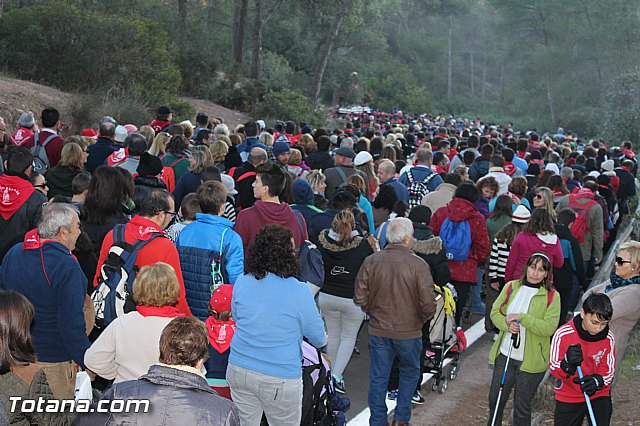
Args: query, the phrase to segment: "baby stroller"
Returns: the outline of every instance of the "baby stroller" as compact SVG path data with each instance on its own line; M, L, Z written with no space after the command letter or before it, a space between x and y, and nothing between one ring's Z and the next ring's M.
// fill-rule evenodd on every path
M301 426L346 426L346 411L351 407L349 398L339 396L334 390L329 364L319 351L303 339L302 344L303 355L302 370L303 392ZM263 414L260 426L270 426Z
M429 335L430 343L425 355L424 372L433 374L434 378L432 385L432 391L446 392L449 380L455 380L458 373L460 361L460 352L464 349L458 333L462 334L462 330L457 330L454 318L457 295L453 287L448 284L444 286L435 285L434 290L436 301L436 312L429 325ZM444 363L447 358L452 358L447 374L444 370Z
M302 344L303 354L303 389L302 426L346 426L346 417L345 412L351 407L349 398L339 396L334 390L329 363L322 356L321 352L303 340Z

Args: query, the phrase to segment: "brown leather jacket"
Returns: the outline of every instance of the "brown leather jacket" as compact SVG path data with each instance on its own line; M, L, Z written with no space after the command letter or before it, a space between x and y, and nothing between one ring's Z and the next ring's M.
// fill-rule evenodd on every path
M428 264L412 252L410 248L397 244L388 244L385 249L366 258L363 263L357 276L354 301L370 314L369 334L376 336L397 339L412 339L421 337L423 324L432 318L435 312L434 285Z

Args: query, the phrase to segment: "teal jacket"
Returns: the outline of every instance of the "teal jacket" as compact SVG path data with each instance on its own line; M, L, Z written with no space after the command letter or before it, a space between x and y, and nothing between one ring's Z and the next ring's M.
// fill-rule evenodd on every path
M529 306L528 313L520 315L520 323L526 330L524 355L520 370L529 373L538 373L546 371L549 363L550 349L550 340L557 327L560 314L560 294L554 290L553 296L548 296L548 291L541 286L536 295L532 298ZM506 319L506 313L508 304L504 306L501 314L500 307L505 302L507 289L511 284L512 290L509 296L509 302L513 301L522 284L518 279L506 284L493 305L491 312L491 319L495 326L500 330L499 337L492 346L489 357L490 364L494 364L495 359L500 352L500 347L504 338L509 338L510 334ZM550 298L552 303L548 304Z

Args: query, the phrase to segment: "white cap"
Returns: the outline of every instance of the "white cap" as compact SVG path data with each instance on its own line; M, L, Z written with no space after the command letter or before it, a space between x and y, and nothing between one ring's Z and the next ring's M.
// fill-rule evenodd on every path
M128 135L128 133L126 127L122 125L118 125L115 129L115 133L114 140L117 142L123 143Z
M374 160L372 156L369 152L365 151L361 151L355 156L353 164L356 166L359 166L367 163Z
M221 180L225 187L228 196L238 194L237 190L235 188L235 184L234 179L230 176L225 174L221 174Z

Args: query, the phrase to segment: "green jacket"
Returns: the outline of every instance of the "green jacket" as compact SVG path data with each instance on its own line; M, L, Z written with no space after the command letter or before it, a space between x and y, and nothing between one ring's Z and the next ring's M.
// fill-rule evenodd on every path
M548 368L550 352L550 339L556 330L560 314L560 295L556 290L548 307L548 291L541 286L537 293L531 300L527 314L520 315L520 323L526 330L526 335L523 362L520 367L521 372L534 373L544 372ZM513 288L509 297L509 302L513 301L521 286L520 280L514 280L505 285L492 307L491 318L494 324L500 331L499 337L494 343L489 356L489 361L492 365L500 351L500 347L504 337L509 338L509 330L506 320L506 314L500 313L500 306L505 302L507 289L510 283ZM506 313L508 304L502 310Z

